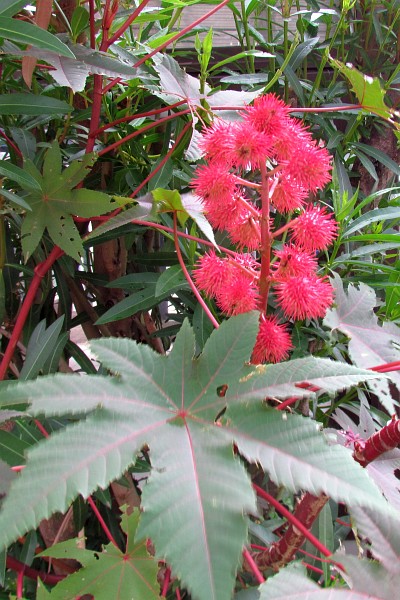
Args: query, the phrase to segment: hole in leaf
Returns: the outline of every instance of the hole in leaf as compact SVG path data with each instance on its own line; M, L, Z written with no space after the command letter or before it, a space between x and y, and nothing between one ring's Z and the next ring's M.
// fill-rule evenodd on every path
M225 396L228 389L228 385L224 384L217 388L217 394L219 397L223 397Z
M398 479L400 480L400 469L395 469L394 472L394 476Z

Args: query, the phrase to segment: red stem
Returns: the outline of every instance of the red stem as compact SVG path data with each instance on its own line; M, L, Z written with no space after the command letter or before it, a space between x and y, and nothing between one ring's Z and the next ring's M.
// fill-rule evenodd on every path
M17 600L18 599L22 599L23 597L23 588L24 574L23 570L22 570L17 573L16 593Z
M223 1L197 20L183 29L174 36L143 57L135 63L134 67L138 67L142 64L147 60L171 44L190 31L209 17L211 16L225 6L231 0L223 0Z
M153 222L133 219L131 222L138 225L142 225L155 228L164 231L174 234L174 229ZM215 248L215 244L207 240L193 236L189 234L183 232L177 231L177 236L187 239L206 245L210 247ZM218 250L227 254L231 254L232 256L236 256L236 252L233 251L222 246L218 246Z
M394 361L396 362L387 363L380 365L372 367L370 367L370 370L383 373L388 372L396 371L400 369L400 361Z
M46 439L47 438L49 437L49 434L42 424L36 418L34 421L36 426L38 429Z
M104 520L92 498L89 496L87 500L90 506L98 519L101 526L109 541L119 550L120 550L118 545L115 540L112 534Z
M93 75L93 100L92 104L90 124L89 133L86 145L86 153L92 152L95 144L95 139L93 133L98 127L100 119L101 112L102 96L102 89L103 75Z
M188 108L184 110L173 114L163 118L157 121L155 121L144 127L124 137L105 148L100 151L97 155L101 156L113 150L126 142L163 123L175 118L179 116L185 115L191 112ZM92 150L94 146L94 138L91 138L92 142ZM91 132L92 137L94 132Z
M94 0L89 0L89 13L90 35L90 47L95 50L96 45L95 38L96 34L95 29L95 4Z
M264 583L265 579L262 574L254 560L249 551L245 548L243 551L243 555L245 560L253 573L258 583L260 584Z
M151 0L143 0L140 4L129 17L125 22L111 37L108 41L107 47L113 44L128 28L145 7Z
M177 147L179 143L189 129L190 129L192 125L189 121L184 127L179 135L175 141L174 145L171 147L163 158L159 163L137 187L130 195L131 198L134 198L140 191L156 174L166 163L169 159Z
M332 553L310 532L308 528L287 509L283 506L272 496L266 492L256 484L252 485L258 495L264 499L269 503L281 514L296 528L303 534L305 538L309 540L321 554L328 557Z
M261 256L261 268L259 280L259 290L260 294L259 309L262 313L266 312L268 296L270 284L269 284L271 252L270 212L269 187L269 181L265 163L260 163L261 179L261 189L260 193L261 199L261 248L260 252Z
M161 597L166 597L167 595L170 584L171 578L171 571L168 567L165 572L165 573L162 590Z
M40 578L44 583L51 585L55 585L59 582L65 578L65 576L56 575L45 572L39 571L33 568L26 565L20 561L13 557L7 556L6 560L6 564L7 568L17 572L18 573L22 572L24 576L28 577L31 579L36 579Z
M123 80L121 79L123 78L118 77L113 79L102 89L102 95L105 95L109 90Z
M219 327L219 323L212 314L210 310L197 289L190 276L187 269L185 264L181 253L177 231L177 215L176 210L173 215L174 223L174 239L175 247L180 265L183 273L193 292L204 311L211 322L216 329L220 328Z
M133 115L129 115L116 120L109 123L94 131L91 135L95 137L104 131L110 128L123 122L128 122L133 120L156 115L161 113L166 112L183 104L186 103L186 100L181 100L169 106L142 113L136 113Z
M0 137L1 137L6 140L7 143L22 160L23 157L22 153L19 149L15 144L7 135L3 130L0 130Z
M38 264L34 270L34 276L25 297L19 313L3 358L0 365L0 380L3 380L7 372L8 367L11 360L33 303L43 278L51 268L58 258L63 255L63 251L56 245L45 260Z
M393 417L391 422L378 431L366 440L361 442L357 441L354 444L354 449L353 458L364 467L384 453L397 447L400 443L400 420Z

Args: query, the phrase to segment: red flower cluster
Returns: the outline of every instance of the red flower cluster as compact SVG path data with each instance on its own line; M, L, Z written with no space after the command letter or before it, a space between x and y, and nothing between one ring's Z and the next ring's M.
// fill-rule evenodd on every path
M305 203L308 195L323 187L330 179L331 162L327 150L314 140L311 134L299 120L290 117L288 106L273 94L268 94L255 100L254 104L244 109L242 121L233 123L218 120L203 133L201 144L207 163L198 168L192 185L196 194L203 200L205 213L214 228L226 231L238 249L252 254L237 254L233 257L223 258L211 253L203 255L194 274L197 286L208 295L214 297L220 310L230 316L258 308L260 312L260 327L251 362L276 362L286 359L292 346L286 327L278 322L277 317L265 316L266 301L261 291L272 288L283 315L290 320L322 317L333 300L332 288L326 278L318 277L316 251L326 249L337 236L337 224L324 208ZM272 224L264 215L273 212L286 214L292 219L275 233ZM273 251L272 246L283 231L290 233L289 242ZM256 252L262 265L254 259ZM269 274L263 267L263 260Z

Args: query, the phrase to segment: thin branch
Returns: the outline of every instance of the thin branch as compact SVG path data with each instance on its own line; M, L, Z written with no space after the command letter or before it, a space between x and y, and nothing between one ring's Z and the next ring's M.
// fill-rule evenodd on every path
M174 241L178 259L184 275L189 285L201 306L209 319L215 328L218 329L220 325L211 312L191 278L184 262L179 244L179 241L177 231L177 216L175 211L174 214Z
M151 0L142 0L142 1L125 22L110 38L108 41L108 47L111 45L122 36L136 18L150 1Z
M207 13L180 31L175 35L146 55L134 64L134 67L138 67L150 58L165 48L169 45L173 43L187 33L191 31L198 25L218 11L231 1L229 0L224 0L212 9Z
M45 583L51 585L55 585L65 578L65 575L59 575L49 574L43 571L39 571L33 568L26 565L17 559L8 555L6 559L6 564L7 568L17 572L18 573L22 572L25 576L31 579L41 579Z
M51 268L54 263L63 255L63 251L56 245L45 260L37 265L34 271L34 276L30 284L14 326L13 331L0 365L0 381L4 379L10 362L12 358L30 311L43 278Z
M267 551L259 553L255 556L255 560L258 566L262 569L272 566L275 570L286 564L292 559L297 549L303 543L304 538L309 540L323 555L329 557L332 552L322 544L309 530L321 510L328 500L327 496L323 495L316 497L309 493L305 494L293 514L283 506L272 496L255 484L252 485L258 495L264 499L269 503L290 522L289 529L279 541L269 547Z
M90 506L98 519L101 526L109 541L119 550L121 550L120 549L113 536L98 509L95 503L91 497L89 496L87 500Z
M243 554L244 558L257 581L260 584L264 583L265 579L262 574L257 565L255 561L248 550L246 548L243 550Z
M166 597L167 595L171 580L171 572L170 568L166 568L163 584L162 588L161 597Z
M189 129L190 129L192 125L189 121L184 127L179 135L175 141L174 145L171 147L163 158L159 163L148 175L135 189L130 195L131 198L134 198L157 173L166 163L172 155L181 140Z
M166 112L172 109L180 106L186 103L186 100L180 100L174 104L142 113L137 113L120 118L105 125L94 131L91 135L95 137L104 131L121 123L152 116Z
M102 156L107 153L117 148L121 145L128 141L161 124L177 117L185 115L191 112L188 108L184 110L173 114L153 122L146 126L124 137L110 145L98 152L98 156ZM93 142L94 147L94 138L91 138Z

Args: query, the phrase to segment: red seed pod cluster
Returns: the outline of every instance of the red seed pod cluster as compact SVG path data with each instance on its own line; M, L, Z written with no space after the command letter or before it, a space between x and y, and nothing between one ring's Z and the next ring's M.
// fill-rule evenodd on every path
M314 140L309 130L298 120L290 116L288 106L273 94L267 94L256 99L253 105L245 108L240 122L217 121L202 133L201 147L207 162L198 168L192 186L195 192L203 201L205 213L214 228L226 231L239 252L234 256L224 257L210 252L200 259L194 274L197 286L209 296L214 297L220 310L229 316L256 309L260 309L260 328L252 358L253 362L276 362L286 359L292 346L286 325L280 324L276 316L266 315L265 289L272 290L276 304L284 318L291 320L322 317L333 301L333 290L327 278L317 276L317 252L327 248L337 236L337 224L326 209L308 201L309 195L324 187L331 177L331 160L326 148ZM288 220L285 226L274 232L271 218L274 213L284 214ZM285 243L278 239L284 233Z

